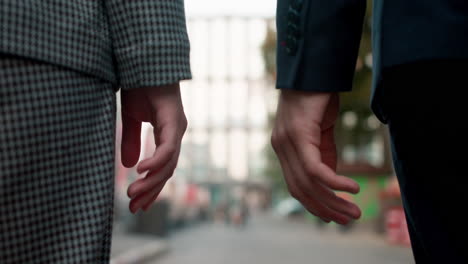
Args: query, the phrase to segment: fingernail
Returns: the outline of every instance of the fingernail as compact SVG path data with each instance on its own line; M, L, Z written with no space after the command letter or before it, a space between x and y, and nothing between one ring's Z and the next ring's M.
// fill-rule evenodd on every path
M356 194L360 192L360 187L357 183L357 185L355 185L354 189L355 187L355 194Z

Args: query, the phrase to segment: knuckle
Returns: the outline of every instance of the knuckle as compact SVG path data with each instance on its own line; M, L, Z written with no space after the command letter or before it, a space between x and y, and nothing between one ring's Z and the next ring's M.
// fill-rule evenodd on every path
M280 130L276 131L276 136L275 134L276 139L275 140L278 145L278 146L286 141L287 137L287 131L285 130Z
M176 152L177 149L175 145L173 144L172 144L168 146L167 149L167 155L168 157L172 157Z
M315 164L310 162L306 162L308 163L305 163L304 168L305 172L308 176L312 176L315 177L316 175L316 173Z
M301 136L301 126L300 122L296 121L293 120L288 128L288 134L289 134L295 138Z
M273 133L270 139L271 146L272 146L275 151L278 151L279 143L278 137L276 133Z
M183 134L184 133L187 131L188 127L189 123L188 125L188 120L185 115L184 115L181 122Z

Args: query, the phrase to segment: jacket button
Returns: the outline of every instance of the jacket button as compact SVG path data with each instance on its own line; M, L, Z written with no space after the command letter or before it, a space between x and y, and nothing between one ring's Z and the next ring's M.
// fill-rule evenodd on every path
M298 11L300 11L301 10L303 6L304 0L293 0L291 4L291 7Z
M295 11L294 10L290 10L288 13L287 19L289 23L290 22L294 23L299 24L300 20L300 18L299 13L298 13Z
M301 37L300 26L299 27L301 20L300 13L303 6L304 0L292 0L288 10L286 34L287 34L286 41L286 51L288 55L295 55L297 51L298 47L298 39Z
M295 55L296 52L298 47L298 39L296 37L289 35L287 36L286 45L286 51L288 55Z
M297 24L292 23L288 23L287 30L287 32L288 36L292 36L296 38L300 38L301 36L299 28Z

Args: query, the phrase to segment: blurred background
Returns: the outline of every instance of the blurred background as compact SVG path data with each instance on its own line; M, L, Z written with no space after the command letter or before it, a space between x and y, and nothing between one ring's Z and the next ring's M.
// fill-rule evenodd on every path
M339 194L357 203L363 211L361 219L346 226L325 223L309 213L288 194L277 160L269 144L270 132L278 94L274 86L276 73L275 64L276 35L275 20L276 0L244 0L230 1L208 0L186 0L186 10L191 47L193 80L182 83L182 92L189 128L184 139L178 168L153 207L146 213L130 214L126 192L128 185L140 176L135 169L124 168L120 161L121 121L117 124L115 215L112 255L113 263L161 263L166 264L201 263L306 263L413 263L407 230L397 182L393 172L386 128L372 115L369 106L372 64L370 36L371 5L369 1L355 77L353 92L341 94L342 109L336 133L339 151L339 173L353 178L361 185L361 192L357 195ZM153 155L154 147L151 127L146 125L143 129L141 159Z

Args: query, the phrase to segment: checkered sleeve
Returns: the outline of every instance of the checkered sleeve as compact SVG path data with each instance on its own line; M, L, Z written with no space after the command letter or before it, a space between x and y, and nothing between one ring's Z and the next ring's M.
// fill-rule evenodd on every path
M157 86L175 83L182 80L191 78L190 63L190 46L186 26L184 6L184 0L104 0L108 16L114 52L117 74L120 86L123 90L149 86Z

